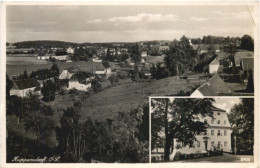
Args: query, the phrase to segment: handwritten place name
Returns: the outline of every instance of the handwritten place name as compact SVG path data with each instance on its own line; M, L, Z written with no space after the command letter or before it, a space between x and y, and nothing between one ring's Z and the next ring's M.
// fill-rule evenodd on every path
M44 163L55 162L59 162L60 157L51 157L47 158L49 157L39 158L41 157L33 158L22 158L18 156L14 157L12 160L12 162L23 163Z

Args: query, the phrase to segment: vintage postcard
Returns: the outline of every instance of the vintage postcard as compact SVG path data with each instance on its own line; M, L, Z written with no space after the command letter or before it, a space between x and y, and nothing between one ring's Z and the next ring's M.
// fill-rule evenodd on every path
M130 2L99 2L90 1L86 2L1 2L1 85L0 110L1 114L0 151L0 167L26 167L47 166L63 167L80 166L140 166L192 167L191 163L203 167L217 167L221 165L229 167L258 167L259 110L258 105L259 87L258 30L259 10L257 1L243 2L208 2L204 1L182 2L174 1L164 2L138 1Z

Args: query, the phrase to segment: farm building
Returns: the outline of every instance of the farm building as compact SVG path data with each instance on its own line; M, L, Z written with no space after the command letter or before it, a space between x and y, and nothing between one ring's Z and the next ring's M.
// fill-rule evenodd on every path
M20 97L25 97L30 93L38 94L39 95L41 94L40 90L38 90L39 85L37 81L38 80L34 78L31 78L27 79L14 81L14 84L10 91L10 96L14 95Z
M195 97L212 96L218 96L224 94L229 94L231 93L231 89L228 86L218 74L216 74L205 83L195 90L190 96L191 97Z
M169 50L169 46L159 46L159 52L162 51L168 51Z
M74 66L70 67L66 69L65 68L59 76L59 80L66 80L70 79L72 75L80 71L80 70L77 66Z
M214 49L216 53L220 52L220 45L218 44L213 44L212 47L213 51Z
M51 55L44 52L42 52L38 54L37 59L44 60L49 60L49 59Z
M141 57L147 57L147 55L148 57L147 52L142 52L141 55Z
M69 80L68 89L68 90L73 89L75 89L81 91L88 91L91 87L91 82L88 82L87 80L90 76L91 75L83 72L78 72L74 74L73 74Z
M92 59L93 62L102 62L102 59L100 59L96 56L93 56Z
M146 59L146 63L149 63L151 65L155 65L159 63L163 63L164 61L164 57L166 56L149 56L144 59Z
M210 74L214 74L219 73L223 71L223 64L222 64L220 59L217 57L209 64L209 72Z
M70 48L67 48L66 52L69 54L73 54L74 53L74 49L72 47L68 47Z
M135 65L134 61L130 58L129 57L126 61L128 65L133 66Z
M241 64L241 59L244 58L253 58L254 57L254 53L251 51L241 50L243 51L238 51L235 56L235 63L238 68ZM229 65L232 66L232 65L233 64Z
M24 54L33 53L34 51L34 49L32 48L14 48L10 49L6 49L6 54Z
M102 63L98 62L94 62L93 65L94 63L93 67L94 69L93 70L95 75L105 75L106 73L105 69L106 71L106 69L103 65Z
M57 60L62 61L67 61L69 57L67 52L63 51L58 51L60 52L55 52L55 55L52 55L51 57Z

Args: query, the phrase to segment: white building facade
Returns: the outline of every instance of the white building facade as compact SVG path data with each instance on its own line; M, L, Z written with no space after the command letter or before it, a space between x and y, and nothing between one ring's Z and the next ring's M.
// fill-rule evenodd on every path
M203 122L206 122L210 125L207 129L205 134L199 135L196 136L196 140L193 145L195 145L193 147L185 146L180 142L177 142L175 138L174 141L174 148L172 153L170 153L170 159L172 160L177 152L189 154L192 153L202 153L211 150L222 150L225 152L231 152L232 148L231 147L231 137L232 129L229 121L227 115L226 111L223 110L218 108L214 108L213 113L214 119L208 116L204 117L198 117L196 120ZM152 151L152 155L160 159L163 154L165 149L161 148L157 148Z

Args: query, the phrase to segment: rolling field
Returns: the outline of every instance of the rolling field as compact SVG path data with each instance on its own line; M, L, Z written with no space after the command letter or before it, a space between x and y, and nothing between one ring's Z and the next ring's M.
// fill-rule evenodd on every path
M39 60L35 57L22 56L20 57L16 56L16 57L11 56L7 56L6 59L6 71L9 76L10 79L12 79L12 76L15 75L23 74L24 70L26 70L29 75L32 71L35 71L39 69L43 69L47 68L49 69L52 65L53 64L52 62L48 62L44 60ZM63 69L67 68L71 66L77 66L82 70L87 72L91 72L92 70L92 61L85 62L83 61L79 61L77 62L68 62L70 63L62 62L54 62L58 65L60 72L61 73Z
M70 94L56 96L55 101L48 103L55 109L63 109L73 105L74 101L80 100L82 105L81 112L81 120L84 121L89 117L93 119L102 120L111 119L120 111L129 111L136 108L145 101L148 103L148 96L156 96L177 95L182 89L184 92L191 91L195 87L202 84L206 80L191 80L188 82L184 79L178 79L175 77L169 77L169 78L158 80L153 80L149 82L145 82L135 83L128 80L122 84L115 86L111 86L94 95L87 97L83 92L78 95L68 95ZM63 110L59 110L61 114ZM55 116L58 117L58 115Z

